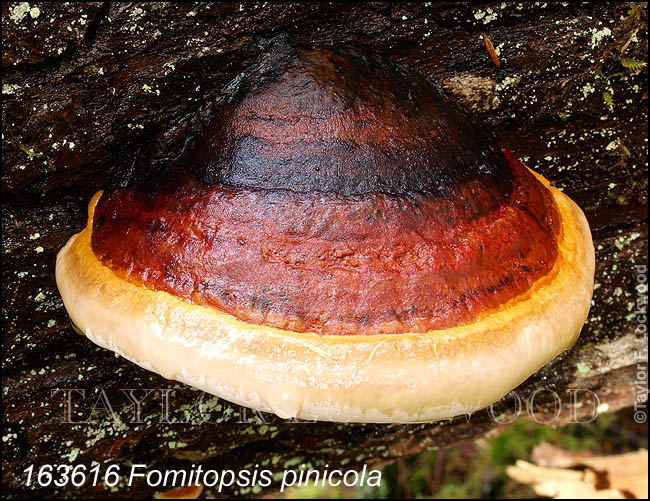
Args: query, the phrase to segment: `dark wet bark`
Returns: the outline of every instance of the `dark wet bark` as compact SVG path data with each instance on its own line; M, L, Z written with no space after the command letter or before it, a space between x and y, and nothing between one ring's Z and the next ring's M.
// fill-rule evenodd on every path
M196 113L255 58L264 40L283 32L297 38L352 44L416 65L443 83L447 91L495 127L505 147L566 191L587 213L597 250L596 290L591 314L576 347L516 389L522 400L544 387L560 395L567 420L571 419L570 388L592 388L611 410L634 404L636 372L635 348L636 303L643 295L635 266L647 261L647 6L639 3L581 5L496 3L484 4L178 4L84 3L71 5L11 2L2 5L3 53L3 414L3 488L7 495L80 495L74 487L29 490L23 470L32 464L145 463L155 467L186 466L199 461L207 468L242 468L256 465L276 471L309 462L313 467L344 463L345 467L384 463L427 447L442 446L481 436L497 426L487 411L437 424L397 426L290 423L268 415L259 415L205 395L199 408L200 393L147 372L76 335L71 327L54 283L55 255L68 238L85 224L86 203L96 190L122 184L146 164L142 159L176 156L201 121ZM155 389L142 406L142 424L131 423L132 407L121 388ZM84 496L140 496L152 490L139 485L108 491L102 486L83 488ZM92 424L65 424L62 388L85 389L85 397L73 393L73 422L92 420ZM553 394L545 390L536 394L533 405L539 419L553 416ZM169 389L170 417L189 423L160 423L162 389ZM90 414L103 389L121 423L114 422L101 404ZM493 415L507 422L515 407L511 399L496 407ZM488 35L501 62L497 69L486 48L482 34ZM575 411L584 418L593 410L588 401ZM227 493L243 496L255 494L241 490Z

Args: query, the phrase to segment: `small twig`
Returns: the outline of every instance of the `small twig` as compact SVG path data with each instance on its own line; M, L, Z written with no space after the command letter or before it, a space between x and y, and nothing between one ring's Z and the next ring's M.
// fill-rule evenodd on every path
M409 472L406 464L403 459L397 462L398 476L398 487L400 490L400 497L405 499L412 498L412 493L410 488L409 479Z
M432 496L437 490L432 477L429 465L429 454L421 454L418 459L418 463L419 467L423 474L426 483L428 487ZM438 452L436 450L436 458Z
M432 490L432 494L435 494L439 489L442 484L442 479L444 471L444 457L445 451L442 447L436 451L436 458L434 468L434 474Z
M5 111L3 108L2 113L2 122L10 137L14 144L26 154L27 154L30 159L37 158L44 158L48 166L52 171L54 168L50 158L42 152L37 152L25 146L14 134L8 124L6 117Z
M483 35L484 42L489 55L493 63L498 67L500 67L500 63L501 64L495 49L491 41L485 32Z
M630 36L624 45L620 50L621 54L625 53L631 42L637 33L638 31L638 29L636 29Z

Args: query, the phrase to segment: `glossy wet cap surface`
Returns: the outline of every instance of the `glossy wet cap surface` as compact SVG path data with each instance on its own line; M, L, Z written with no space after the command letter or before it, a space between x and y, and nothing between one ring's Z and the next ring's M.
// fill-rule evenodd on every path
M92 242L94 253L124 279L232 314L245 321L324 335L420 332L472 322L528 290L533 282L549 272L557 256L558 217L550 193L515 159L501 149L491 130L444 97L436 85L415 69L350 49L306 48L284 43L271 46L256 65L228 86L223 100L215 105L214 119L165 174L140 186L104 193L96 208Z

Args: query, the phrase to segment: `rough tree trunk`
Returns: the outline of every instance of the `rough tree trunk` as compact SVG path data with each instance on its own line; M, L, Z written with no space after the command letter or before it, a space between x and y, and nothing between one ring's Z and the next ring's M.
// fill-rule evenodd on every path
M647 4L492 3L484 4L419 3L415 4L257 4L89 3L71 4L12 2L2 5L3 57L3 359L3 488L11 496L43 495L142 496L153 491L141 484L106 490L104 486L28 488L23 470L32 464L144 463L160 468L201 463L207 468L265 467L276 471L303 463L316 467L339 464L349 468L382 464L426 448L476 438L499 426L486 411L444 422L415 425L348 425L328 423L293 423L251 412L152 374L77 335L72 329L54 283L55 254L85 223L86 205L93 192L121 181L136 164L136 156L175 156L193 127L191 117L256 56L260 41L283 31L299 38L357 44L387 56L415 64L443 82L448 91L496 127L506 147L567 192L587 212L597 249L596 289L590 317L575 348L544 368L515 391L524 400L534 394L533 409L538 420L553 418L555 404L552 389L563 403L559 423L594 412L586 391L578 394L584 405L572 406L570 388L592 389L601 400L599 411L633 405L637 390L635 351L646 347L635 338L637 302L645 296L635 264L647 262ZM131 423L133 407L120 388L155 389L142 406L142 423ZM513 398L496 405L493 416L507 422L516 410ZM65 394L54 389L84 389L85 394L72 393L74 424L66 423ZM161 422L162 389L168 389L170 418L187 423ZM489 36L500 58L500 68L492 62L481 35ZM242 488L221 495L255 495ZM121 421L113 420L103 395Z

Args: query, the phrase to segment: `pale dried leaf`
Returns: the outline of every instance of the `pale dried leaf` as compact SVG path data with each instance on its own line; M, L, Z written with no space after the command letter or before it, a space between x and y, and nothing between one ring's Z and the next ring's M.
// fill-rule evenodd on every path
M533 451L533 459L545 464L562 465L553 467L535 465L519 459L516 464L507 468L507 474L516 481L532 486L538 495L560 499L622 499L627 497L648 498L648 455L646 449L631 453L607 456L595 456L587 457L590 453L576 453L562 450L549 444L541 444ZM570 469L566 467L582 467L582 470Z

